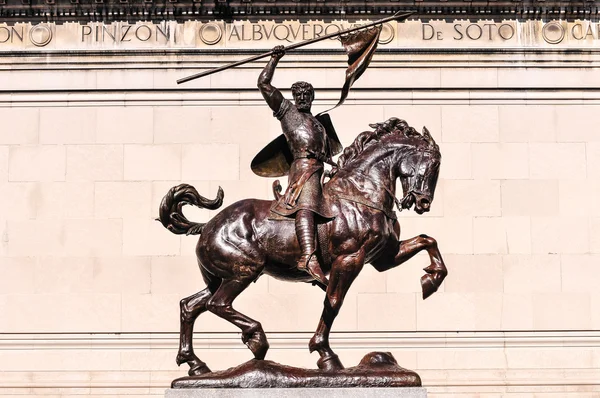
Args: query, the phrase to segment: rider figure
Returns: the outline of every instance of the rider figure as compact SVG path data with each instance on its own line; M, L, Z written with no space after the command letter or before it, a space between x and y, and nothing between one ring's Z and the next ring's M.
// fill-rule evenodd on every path
M258 78L258 86L265 100L280 122L289 149L293 157L289 170L287 191L272 207L273 212L286 217L295 217L295 227L302 254L296 266L301 270L307 272L316 280L325 285L328 281L315 255L316 248L315 237L316 232L315 221L315 214L325 218L332 218L323 198L321 180L324 169L324 161L330 161L328 146L328 139L325 128L310 111L314 96L314 89L308 82L295 82L291 88L295 104L284 98L281 92L271 84L275 68L284 54L284 46L278 46L273 49L273 53L270 60Z

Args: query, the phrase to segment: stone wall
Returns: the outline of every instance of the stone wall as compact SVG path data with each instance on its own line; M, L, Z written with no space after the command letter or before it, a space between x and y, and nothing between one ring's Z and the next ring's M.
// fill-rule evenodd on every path
M193 184L201 194L212 198L220 185L225 189L225 206L245 197L270 198L271 181L253 175L248 165L256 152L281 132L255 86L261 63L178 87L174 80L197 71L200 66L238 60L237 55L164 55L150 51L127 55L107 51L102 55L77 52L0 58L0 234L0 395L5 396L159 396L172 378L185 375L175 364L179 320L178 300L204 288L194 257L195 238L169 234L155 219L160 200L170 187L184 182ZM424 253L396 269L380 274L368 265L357 279L334 326L332 345L347 366L354 364L369 350L391 350L402 365L419 371L432 396L530 396L540 393L589 398L600 393L600 296L596 288L600 282L600 136L594 119L600 111L596 52L514 51L479 53L392 53L379 55L344 105L331 114L344 145L370 124L396 115L419 129L425 124L439 144L443 155L440 180L431 213L423 216L404 212L399 216L404 239L423 232L436 238L450 272L440 292L423 302L418 281L429 261ZM300 366L314 366L317 357L308 353L307 344L319 318L323 294L311 285L286 284L264 276L241 296L235 307L262 322L273 346L267 358ZM344 70L343 56L329 52L317 59L312 54L286 55L273 83L285 89L298 79L310 80L317 88L316 111L336 103ZM198 319L196 351L214 369L230 367L251 357L236 328L208 313ZM207 221L214 212L186 208L186 214L195 221Z

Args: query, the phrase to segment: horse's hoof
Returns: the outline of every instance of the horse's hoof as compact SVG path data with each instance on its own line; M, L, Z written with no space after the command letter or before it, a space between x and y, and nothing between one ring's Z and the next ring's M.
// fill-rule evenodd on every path
M254 355L255 359L262 360L264 359L269 348L269 344L264 333L264 332L257 331L253 333L251 337L245 341L245 343Z
M196 376L212 372L208 367L206 364L202 363L190 368L188 372L189 376Z
M426 299L438 290L438 287L434 279L434 276L430 274L426 274L421 277L421 283L423 295L423 299Z
M333 354L333 355L319 359L317 363L319 369L327 371L335 371L344 369L344 367L336 354Z
M180 353L176 356L176 362L178 366L181 366L183 364L194 360L194 357L184 355Z

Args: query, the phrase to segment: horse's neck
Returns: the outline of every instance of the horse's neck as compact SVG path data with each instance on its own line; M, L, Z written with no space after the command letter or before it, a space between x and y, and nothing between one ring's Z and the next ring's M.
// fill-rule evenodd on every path
M327 184L328 191L332 193L343 193L351 196L356 195L368 198L375 202L382 203L387 203L389 200L389 193L395 193L395 177L391 169L391 162L386 161L387 156L368 157L362 160L360 156L340 170Z

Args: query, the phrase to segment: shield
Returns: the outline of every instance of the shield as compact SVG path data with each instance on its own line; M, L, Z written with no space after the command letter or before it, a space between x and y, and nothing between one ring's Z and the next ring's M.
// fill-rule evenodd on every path
M263 177L278 177L287 175L290 169L291 164L294 159L292 154L288 146L285 136L282 134L272 141L255 156L251 163L251 168L254 173Z

